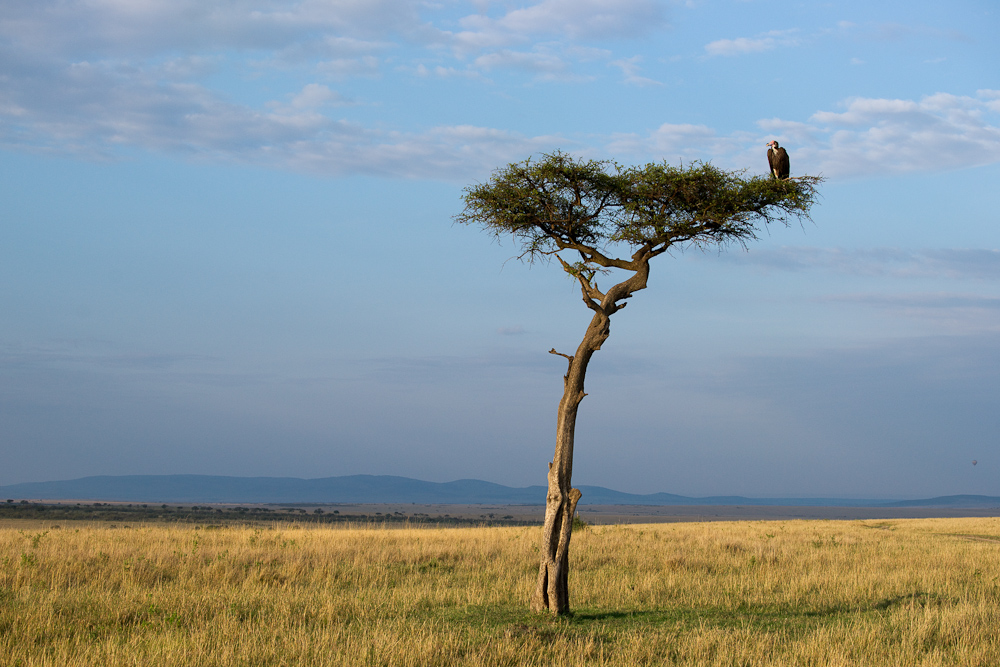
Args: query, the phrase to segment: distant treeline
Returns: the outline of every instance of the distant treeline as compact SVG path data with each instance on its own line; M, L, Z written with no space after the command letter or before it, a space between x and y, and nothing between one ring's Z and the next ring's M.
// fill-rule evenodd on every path
M414 524L469 526L488 525L540 525L540 521L527 520L510 515L484 514L477 517L454 517L446 514L434 516L423 513L377 512L370 514L345 514L336 509L315 508L311 510L295 506L262 507L155 504L145 503L117 504L96 502L92 503L41 503L10 499L0 503L0 519L24 519L58 521L91 521L132 523L151 522L164 522L198 524L208 527L214 526L255 524L281 522L318 524L357 523L386 523L399 525Z

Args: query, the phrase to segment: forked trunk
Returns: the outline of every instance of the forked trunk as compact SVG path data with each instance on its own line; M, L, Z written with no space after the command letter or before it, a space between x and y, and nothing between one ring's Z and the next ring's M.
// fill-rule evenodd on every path
M531 600L531 608L535 611L547 610L556 615L569 613L568 575L569 571L569 545L576 508L582 494L571 485L575 429L578 407L585 395L584 382L590 359L608 337L610 332L610 317L626 305L619 302L628 298L635 292L645 288L649 270L648 258L640 257L636 253L633 277L616 285L605 294L601 294L587 280L583 280L585 300L595 313L574 356L562 355L568 359L568 369L564 379L564 393L559 405L556 445L553 461L549 464L547 497L539 571L535 590ZM590 295L598 295L602 298L599 304Z
M531 608L536 611L548 610L555 614L563 614L569 612L568 577L569 546L576 507L581 495L579 490L571 487L572 431L571 426L567 443L563 437L558 438L554 461L549 464L548 487L539 573L535 592L532 598ZM566 421L568 417L561 404L560 411L560 422ZM576 407L572 406L570 419L575 420ZM561 427L559 435L563 436L565 432ZM567 402L564 395L563 403Z
M555 615L569 613L568 573L569 569L569 547L576 508L582 493L571 486L575 426L578 407L585 395L584 388L585 373L593 352L599 349L609 332L609 318L599 313L593 319L575 357L568 357L569 367L564 380L564 393L559 405L556 446L553 460L549 465L548 486L538 579L531 603L532 611L548 610Z

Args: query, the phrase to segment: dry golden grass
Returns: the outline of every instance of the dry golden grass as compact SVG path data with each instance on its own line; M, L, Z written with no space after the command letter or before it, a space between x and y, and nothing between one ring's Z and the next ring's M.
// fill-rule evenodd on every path
M929 519L875 522L789 521L591 527L573 535L571 586L575 616L564 620L530 614L525 607L534 579L539 528L391 529L367 528L230 528L207 530L157 525L110 528L101 525L9 523L0 527L0 665L192 665L630 665L962 665L1000 666L1000 519Z

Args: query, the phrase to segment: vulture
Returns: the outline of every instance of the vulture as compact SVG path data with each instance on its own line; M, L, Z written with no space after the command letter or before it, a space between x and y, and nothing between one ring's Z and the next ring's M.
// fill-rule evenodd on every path
M790 174L789 159L788 155L785 149L780 147L777 141L772 141L766 145L769 147L767 154L770 170L773 177L779 179L788 179Z

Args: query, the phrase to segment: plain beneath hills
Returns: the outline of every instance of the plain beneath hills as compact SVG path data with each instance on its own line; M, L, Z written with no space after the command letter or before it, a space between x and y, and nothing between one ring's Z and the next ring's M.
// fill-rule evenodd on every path
M356 475L310 479L279 477L242 477L199 475L131 475L127 476L92 476L71 480L14 484L0 487L0 498L12 499L79 500L168 503L257 503L270 504L403 503L473 505L480 504L543 505L546 491L544 486L514 487L470 479L441 483L396 476ZM911 500L820 498L754 498L735 496L690 497L667 493L632 494L597 486L581 485L581 505L707 506L864 507L906 508L911 507L1000 508L1000 496L960 495Z

